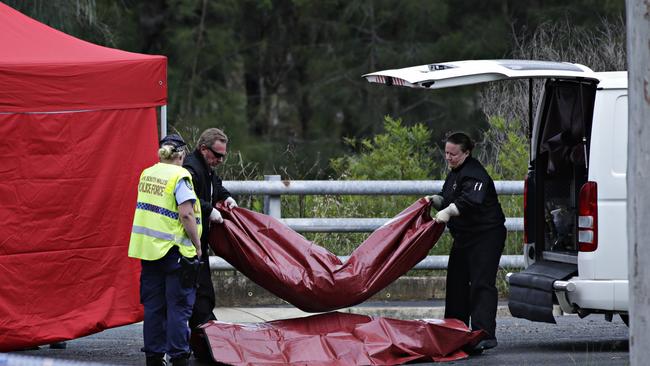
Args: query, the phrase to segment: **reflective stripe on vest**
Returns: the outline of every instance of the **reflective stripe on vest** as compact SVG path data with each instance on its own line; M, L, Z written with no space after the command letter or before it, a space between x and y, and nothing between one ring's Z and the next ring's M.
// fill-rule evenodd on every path
M144 235L163 240L173 241L179 243L183 244L185 246L193 246L193 244L189 238L183 237L177 237L172 234L159 231L141 226L134 225L131 232Z
M141 202L137 202L136 209L151 211L170 218L175 220L179 220L179 213L151 204ZM196 221L197 225L201 224L201 218L196 216Z

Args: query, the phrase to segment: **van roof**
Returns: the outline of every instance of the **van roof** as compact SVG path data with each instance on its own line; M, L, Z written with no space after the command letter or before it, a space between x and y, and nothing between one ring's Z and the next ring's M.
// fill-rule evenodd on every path
M628 76L626 71L612 71L610 72L596 72L596 76L600 81L597 88L608 89L626 89L628 86Z

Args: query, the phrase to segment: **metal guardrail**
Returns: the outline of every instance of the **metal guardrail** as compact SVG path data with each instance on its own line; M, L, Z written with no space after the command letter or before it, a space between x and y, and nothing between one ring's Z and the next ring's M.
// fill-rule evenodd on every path
M299 232L373 232L391 219L386 218L312 218L286 218L281 220L292 229ZM505 226L508 231L523 231L523 218L506 218Z
M441 191L444 180L409 181L386 180L378 181L332 181L316 180L312 181L296 180L288 180L282 181L280 175L266 175L264 181L223 181L224 186L234 195L264 195L264 213L283 221L292 229L299 232L371 232L382 226L390 218L282 218L281 212L281 195L417 195L421 196L430 195ZM495 187L498 195L523 195L524 181L495 181ZM413 269L446 269L448 256L428 256ZM502 256L500 265L505 268L512 268L523 267L523 257L519 255ZM210 266L211 270L232 270L235 269L219 257L210 257ZM506 218L506 227L508 231L523 231L523 218ZM347 261L347 256L341 259Z
M447 267L449 256L445 255L437 255L435 256L428 256L413 267L416 270L440 270L447 269ZM522 255L505 255L501 257L499 265L503 268L524 268L524 259ZM216 270L223 271L236 269L223 259L216 256L210 256L210 266L211 270ZM339 258L344 263L350 256L339 256Z
M286 195L423 195L430 195L441 191L444 181L440 180L409 181L391 180L357 181L301 180L281 180L279 175L266 175L264 181L223 181L224 186L233 194L259 194L275 196ZM524 181L495 181L495 187L498 194L523 194Z

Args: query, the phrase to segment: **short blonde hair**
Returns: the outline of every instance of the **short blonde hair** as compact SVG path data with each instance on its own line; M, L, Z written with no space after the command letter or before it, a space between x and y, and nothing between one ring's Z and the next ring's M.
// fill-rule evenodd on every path
M185 151L181 150L177 150L175 146L167 144L164 144L159 148L158 153L159 159L162 161L172 161L180 157L183 157Z

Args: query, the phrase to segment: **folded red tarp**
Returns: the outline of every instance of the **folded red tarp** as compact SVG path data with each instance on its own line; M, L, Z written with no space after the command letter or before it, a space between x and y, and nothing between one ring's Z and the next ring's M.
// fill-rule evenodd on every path
M308 240L278 220L266 215L241 208L229 210L222 206L218 206L225 220L223 225L213 225L210 235L210 245L214 251L246 276L261 286L300 309L309 312L320 312L329 311L361 303L405 273L424 258L443 232L446 225L433 221L429 213L429 204L423 197L374 232L353 252L344 264L337 256Z
M333 312L308 317L262 323L235 324L216 321L207 323L202 326L211 346L211 351L215 361L233 365L308 365L312 366L367 365L394 365L414 361L450 361L464 358L468 355L460 349L464 346L476 344L485 334L481 331L470 331L463 322L454 319L409 321L385 318L374 318L362 315Z

